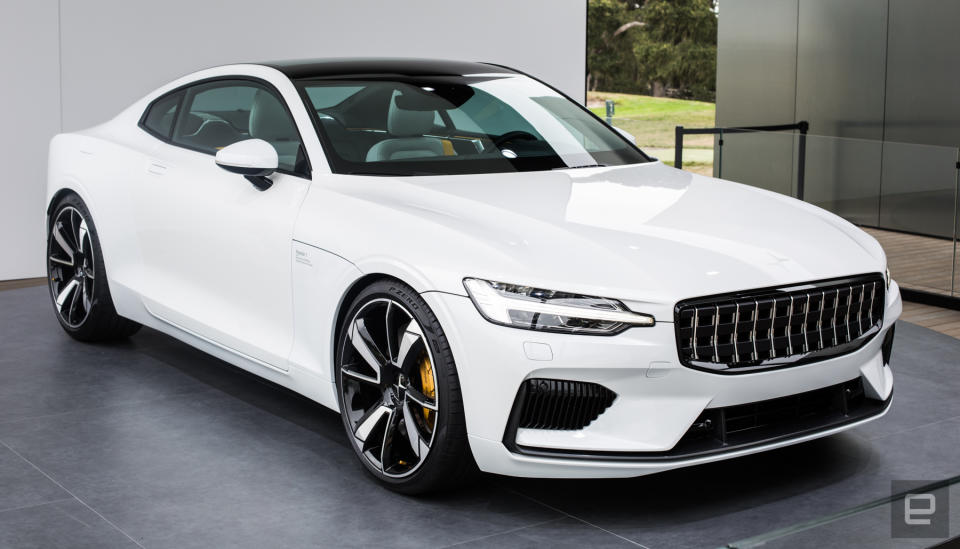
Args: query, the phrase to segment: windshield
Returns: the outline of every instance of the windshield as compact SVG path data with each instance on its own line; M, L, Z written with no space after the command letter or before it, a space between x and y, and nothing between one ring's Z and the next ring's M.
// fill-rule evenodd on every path
M317 128L334 172L348 174L403 175L432 175L531 171L598 166L612 166L648 162L646 156L614 130L580 106L544 84L523 75L490 74L465 76L413 77L392 76L343 80L300 80L297 85L316 116Z

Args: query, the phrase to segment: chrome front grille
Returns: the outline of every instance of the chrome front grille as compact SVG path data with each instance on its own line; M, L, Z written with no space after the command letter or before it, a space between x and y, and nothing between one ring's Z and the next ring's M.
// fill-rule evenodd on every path
M680 360L687 366L727 373L737 373L809 362L849 352L861 346L878 332L881 325L885 303L884 282L880 275L866 276L686 300L677 305L675 317Z

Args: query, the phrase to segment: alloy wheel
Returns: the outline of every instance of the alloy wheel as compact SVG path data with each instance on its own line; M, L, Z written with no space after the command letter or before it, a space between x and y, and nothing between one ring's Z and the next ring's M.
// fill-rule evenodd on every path
M48 248L48 268L50 288L58 315L67 326L74 328L80 327L89 315L93 300L95 276L94 256L89 228L86 220L78 209L68 205L59 211L51 227Z
M339 372L341 407L359 453L374 470L388 477L401 478L411 475L422 465L431 449L437 429L439 396L433 358L421 326L410 312L399 302L388 298L377 298L362 305L345 327L346 333L340 355Z

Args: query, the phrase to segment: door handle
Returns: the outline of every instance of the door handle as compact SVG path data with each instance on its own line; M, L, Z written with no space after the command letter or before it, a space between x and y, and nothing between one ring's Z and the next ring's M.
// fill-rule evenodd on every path
M156 161L150 161L147 168L147 172L154 175L165 175L168 166Z

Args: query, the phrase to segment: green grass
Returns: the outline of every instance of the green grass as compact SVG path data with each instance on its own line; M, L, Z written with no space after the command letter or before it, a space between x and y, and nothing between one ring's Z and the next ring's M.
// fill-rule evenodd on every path
M663 149L675 147L675 126L680 125L690 128L706 128L715 126L715 105L711 103L637 95L602 92L589 92L587 100L588 107L601 117L605 116L604 100L611 99L615 101L615 109L614 124L634 135L640 147ZM708 135L698 136L685 136L684 148L713 148L713 137Z

